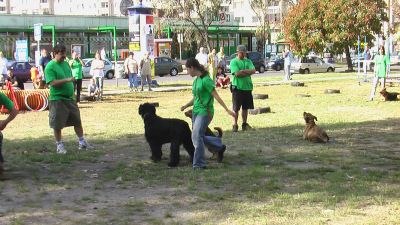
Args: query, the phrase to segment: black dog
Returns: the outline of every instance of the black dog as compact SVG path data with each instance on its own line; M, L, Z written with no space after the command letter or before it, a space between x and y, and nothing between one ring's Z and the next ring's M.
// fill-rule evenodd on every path
M385 89L387 88L385 88L381 90L380 93L383 97L384 97L385 101L395 101L399 100L398 97L400 94L396 92L389 92Z
M179 164L180 156L179 151L181 143L187 151L190 157L191 163L193 160L194 152L194 148L191 137L191 131L187 122L177 119L172 119L162 118L156 115L156 110L154 105L148 103L144 103L139 106L139 113L144 120L145 130L145 135L146 139L150 146L152 154L151 159L156 162L161 160L162 154L161 148L163 144L167 143L171 143L170 161L167 166L174 167Z

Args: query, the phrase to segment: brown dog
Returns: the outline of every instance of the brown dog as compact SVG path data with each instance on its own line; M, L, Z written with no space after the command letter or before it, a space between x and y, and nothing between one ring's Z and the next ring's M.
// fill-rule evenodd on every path
M310 113L304 112L303 115L304 121L305 119L306 124L303 135L303 139L306 140L317 143L325 143L329 141L329 137L328 136L324 130L316 125L314 119L317 121L317 117L316 117Z
M387 92L385 87L384 90L383 88L381 92L380 90L380 94L384 97L385 101L397 101L398 99L399 93L395 92Z
M214 128L218 133L216 136L213 131L208 127L207 127L206 131L205 136L212 136L222 138L223 134L223 132L221 128L219 127L214 127ZM189 110L184 113L184 114L191 119L193 114L192 110ZM211 156L211 160L212 159L216 158L217 154L217 153L209 149L208 149L213 155Z

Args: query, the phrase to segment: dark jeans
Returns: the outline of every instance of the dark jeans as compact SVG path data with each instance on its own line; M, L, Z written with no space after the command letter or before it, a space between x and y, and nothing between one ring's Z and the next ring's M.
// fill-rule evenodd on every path
M0 133L0 162L4 162L4 159L2 153L2 147L3 135L1 131Z
M82 87L82 79L77 79L75 80L74 91L76 91L76 102L80 102L80 98Z

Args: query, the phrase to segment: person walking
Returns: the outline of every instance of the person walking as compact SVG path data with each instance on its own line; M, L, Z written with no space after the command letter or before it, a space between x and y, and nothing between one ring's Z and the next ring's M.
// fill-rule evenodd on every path
M232 81L231 87L233 106L233 110L235 113L234 122L232 131L237 133L238 129L238 114L241 108L242 110L242 130L244 131L252 128L247 122L248 110L254 108L253 96L252 95L253 85L251 77L256 71L254 66L251 60L247 59L245 56L247 50L246 46L242 45L237 45L237 57L233 59L230 63L231 74L233 78Z
M138 66L137 62L134 58L134 53L132 52L130 52L128 57L125 61L124 63L125 71L128 75L128 78L130 91L138 91L137 77L138 71Z
M99 52L96 52L95 55L95 59L93 60L92 61L91 65L90 74L95 78L96 82L96 84L100 92L99 100L101 100L103 95L103 91L104 73L104 69L105 65L103 60L102 60Z
M375 75L373 79L371 91L369 101L373 101L378 83L379 80L381 84L381 88L384 89L385 87L386 78L388 73L390 64L390 60L389 56L385 54L385 49L382 45L379 49L379 54L375 56L374 75Z
M291 74L290 69L293 58L293 55L288 46L287 45L285 52L283 53L284 61L284 68L285 76L284 80L286 81L291 80Z
M149 53L147 50L144 54L144 58L140 61L139 72L141 76L141 91L144 91L144 84L146 81L147 80L148 87L148 91L152 91L151 86L152 78L151 80L152 66L151 60L149 57Z
M80 98L82 87L82 68L84 64L79 55L74 51L73 51L71 56L71 60L69 60L69 65L71 68L73 77L75 78L74 89L75 92L76 90L76 102L78 103L80 102Z
M195 150L193 161L193 169L205 169L206 167L205 154L204 145L218 153L217 158L218 162L222 162L224 153L226 149L226 145L222 144L221 137L205 136L206 129L212 120L214 113L214 97L223 108L224 108L227 113L233 117L236 116L234 112L228 109L224 102L218 94L215 88L215 84L211 79L208 72L205 69L195 58L191 58L186 61L186 66L188 73L191 77L196 77L193 82L192 91L193 98L186 104L181 107L181 111L183 111L188 107L193 105L192 130L192 139Z
M206 69L208 69L208 56L205 52L205 49L202 47L200 47L199 52L196 56L195 58L197 59L202 66Z
M73 126L78 139L78 149L83 150L93 148L84 138L80 112L74 97L74 83L75 79L68 64L65 60L66 56L66 49L64 45L58 44L53 48L54 58L46 67L45 71L46 77L46 83L50 86L49 107L49 126L53 129L56 142L56 152L60 154L65 154L67 152L62 141L62 130L64 127Z
M15 108L14 105L14 104L5 94L1 93L0 94L0 105L3 105L9 112L9 113L8 117L4 120L0 120L0 179L3 178L4 170L4 159L2 153L2 148L3 136L2 132L11 121L17 116L18 112Z

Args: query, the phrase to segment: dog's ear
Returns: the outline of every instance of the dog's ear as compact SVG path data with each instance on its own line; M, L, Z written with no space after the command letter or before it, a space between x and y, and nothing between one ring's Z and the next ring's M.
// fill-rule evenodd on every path
M315 116L312 117L317 121L318 121L317 117Z

